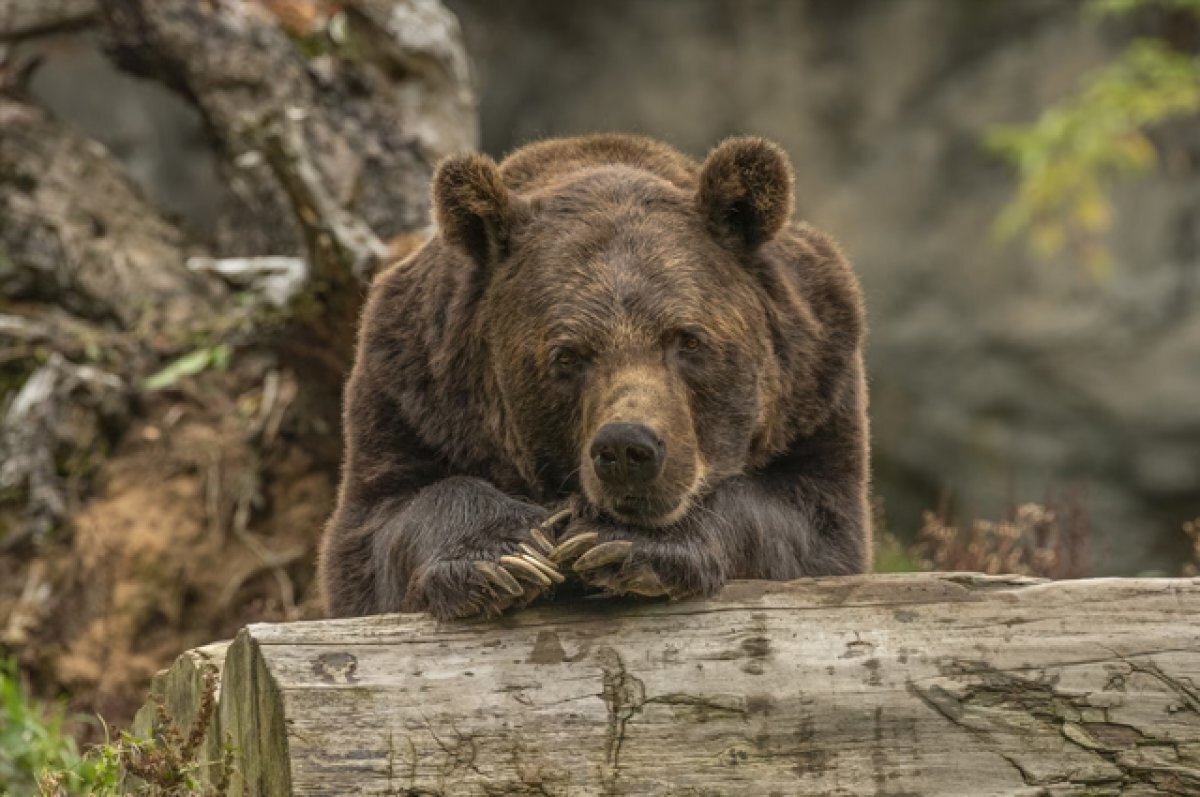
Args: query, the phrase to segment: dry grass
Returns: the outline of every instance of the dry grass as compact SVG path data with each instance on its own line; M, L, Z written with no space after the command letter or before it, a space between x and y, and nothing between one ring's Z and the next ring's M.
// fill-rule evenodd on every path
M1015 506L999 521L977 519L966 528L961 528L943 513L926 512L912 554L918 567L925 570L970 571L992 574L1013 573L1056 579L1082 578L1091 575L1090 529L1081 498L1077 493L1070 493L1061 498L1049 498L1044 504L1028 503Z
M48 771L41 776L39 785L42 797L65 797L84 793L92 797L108 797L120 794L141 797L227 797L234 766L233 751L226 746L217 762L204 760L200 755L216 708L217 674L213 667L205 671L203 691L196 716L185 732L168 714L161 697L156 698L156 734L152 740L138 740L124 733L118 741L99 746L90 752L83 762L91 764L88 778L80 778L80 771ZM211 768L215 780L207 783L202 776L203 770Z
M1195 577L1200 576L1200 516L1183 524L1183 530L1191 542L1191 555L1189 560L1183 565L1182 574L1188 577Z

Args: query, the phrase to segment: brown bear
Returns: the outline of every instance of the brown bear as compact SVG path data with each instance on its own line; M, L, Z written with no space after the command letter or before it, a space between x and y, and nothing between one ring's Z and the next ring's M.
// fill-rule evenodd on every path
M733 138L717 146L701 165L654 140L621 134L548 140L521 148L498 165L483 155L456 156L439 165L432 184L437 234L410 257L376 277L364 312L355 363L345 394L346 449L340 495L322 547L322 577L328 611L337 616L425 610L441 619L499 612L526 603L563 581L616 594L706 596L733 578L777 579L863 572L870 564L870 527L866 500L868 436L862 354L864 311L858 280L832 240L808 226L791 222L793 174L784 151L761 138Z

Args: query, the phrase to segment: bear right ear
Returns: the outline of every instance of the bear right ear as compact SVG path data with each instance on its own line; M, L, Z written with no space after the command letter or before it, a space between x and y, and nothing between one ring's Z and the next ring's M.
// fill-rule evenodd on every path
M789 219L792 209L794 176L787 155L780 147L762 138L750 137L734 137L724 141L709 154L701 168L697 204L713 236L726 247L737 252L751 251L775 236Z
M469 154L444 159L438 166L433 177L433 205L435 220L443 238L452 245L460 247L481 266L486 266L508 255L512 226L525 215L525 206L522 200L511 193L503 183L497 164L487 155Z

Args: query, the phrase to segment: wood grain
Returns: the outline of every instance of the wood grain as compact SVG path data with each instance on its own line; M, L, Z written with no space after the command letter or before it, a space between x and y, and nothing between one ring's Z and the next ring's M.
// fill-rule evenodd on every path
M405 615L248 627L228 649L220 699L219 732L236 746L252 794L501 795L951 795L1200 794L1200 579L1105 579L1059 582L968 574L915 574L732 584L714 601L642 604L599 601L539 606L497 621L438 625L423 616ZM192 660L184 660L158 684L175 696L198 683Z

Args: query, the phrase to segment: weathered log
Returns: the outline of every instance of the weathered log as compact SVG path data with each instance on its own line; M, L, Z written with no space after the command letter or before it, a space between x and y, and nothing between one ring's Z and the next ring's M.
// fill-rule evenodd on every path
M438 625L418 614L249 627L227 648L215 735L235 746L239 774L251 794L554 795L921 795L1200 794L1200 579L1114 579L1059 582L968 574L918 574L732 584L714 601L640 604L605 601L544 605L498 620ZM201 680L193 652L157 681L171 709L191 717ZM202 654L220 661L220 648Z

